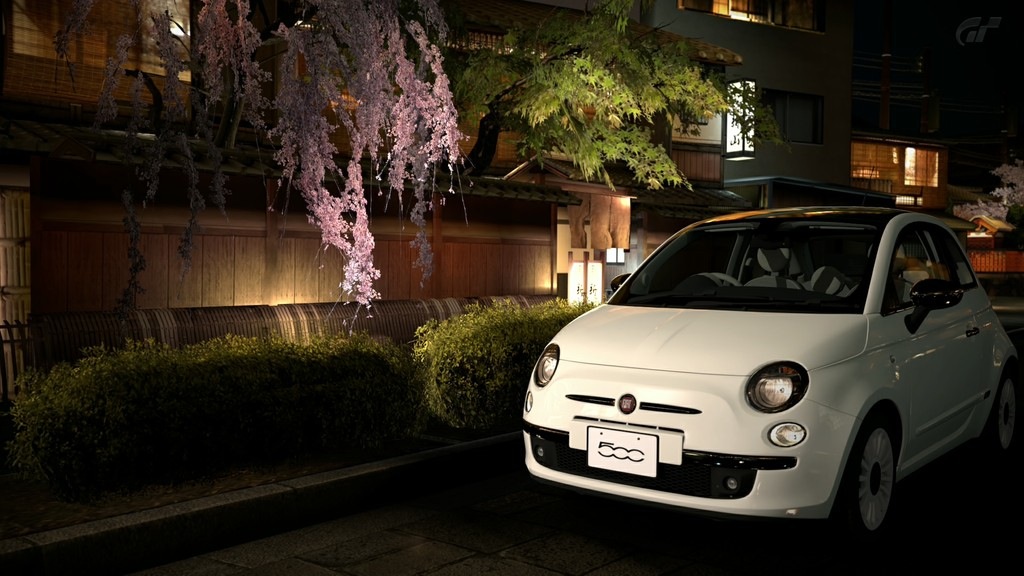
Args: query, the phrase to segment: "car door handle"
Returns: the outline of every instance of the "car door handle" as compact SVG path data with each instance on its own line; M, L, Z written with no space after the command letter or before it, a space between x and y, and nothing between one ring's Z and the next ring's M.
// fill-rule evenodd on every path
M966 335L967 337L971 337L979 334L980 332L980 328L976 327L971 327L966 330Z

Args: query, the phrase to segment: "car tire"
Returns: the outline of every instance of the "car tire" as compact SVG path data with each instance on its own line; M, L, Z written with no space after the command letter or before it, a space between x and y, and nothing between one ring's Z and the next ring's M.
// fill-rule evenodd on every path
M872 539L882 534L889 524L896 484L897 452L893 445L893 435L883 418L870 416L863 423L854 443L842 478L837 505L837 516L847 531L856 538Z
M1020 443L1016 436L1015 422L1017 413L1017 406L1016 402L1018 387L1015 380L1010 377L1004 377L996 393L991 410L988 417L982 439L988 449L996 455L1008 455L1017 450Z

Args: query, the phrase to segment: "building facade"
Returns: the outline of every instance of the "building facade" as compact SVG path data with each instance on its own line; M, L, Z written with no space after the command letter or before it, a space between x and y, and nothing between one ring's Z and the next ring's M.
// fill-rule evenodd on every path
M129 288L129 235L124 226L123 194L140 186L137 171L144 159L128 148L123 123L93 128L106 62L116 52L118 38L138 24L132 2L99 2L94 6L89 29L70 46L66 63L54 51L54 37L72 11L73 0L52 1L3 3L3 56L0 60L0 183L4 202L3 252L0 264L5 319L24 321L31 314L114 310ZM243 132L236 147L225 151L224 169L231 194L223 213L212 207L199 214L199 230L184 259L182 241L189 210L183 191L188 185L181 163L170 157L155 197L133 203L141 225L139 246L146 263L134 294L136 307L145 309L343 301L347 296L339 290L343 266L339 253L322 249L319 230L309 223L299 194L281 188L271 151ZM453 199L436 203L426 225L434 256L430 276L415 266L418 255L410 244L417 231L405 218L399 201L369 193L376 268L384 272L376 288L384 300L555 293L555 208L580 201L556 188L539 184L465 179ZM143 0L141 10L167 10L186 32L201 3L184 0ZM145 40L130 53L125 67L144 72L162 86L155 45ZM125 81L116 94L124 112L132 98ZM276 19L277 2L265 2L267 20ZM200 187L207 186L212 172L200 173Z
M642 21L686 37L697 37L742 55L742 64L724 69L726 82L743 83L760 92L774 114L786 143L757 145L747 150L734 151L737 136L729 133L728 119L725 128L727 159L724 166L724 187L748 199L755 206L790 206L800 203L865 203L864 196L849 188L852 41L854 24L852 4L838 0L779 0L768 2L729 0L658 0L642 17ZM828 184L832 191L814 202L817 190L807 185Z

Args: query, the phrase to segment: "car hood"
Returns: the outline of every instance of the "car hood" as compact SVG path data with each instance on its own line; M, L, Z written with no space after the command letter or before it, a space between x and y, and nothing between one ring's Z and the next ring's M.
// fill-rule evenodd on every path
M863 316L848 314L810 314L662 308L603 305L579 317L563 329L553 340L560 346L561 360L603 365L695 373L727 375L748 375L761 366L776 361L794 361L811 370L857 355L865 349L867 322Z

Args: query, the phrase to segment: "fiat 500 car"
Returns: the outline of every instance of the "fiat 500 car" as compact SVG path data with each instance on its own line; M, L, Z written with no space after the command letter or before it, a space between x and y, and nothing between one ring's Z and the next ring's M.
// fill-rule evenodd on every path
M885 208L804 208L758 211L715 218L690 225L667 240L630 275L613 281L614 295L563 328L546 347L535 366L526 393L523 416L526 465L533 478L573 489L718 515L775 518L840 519L861 534L876 534L884 527L897 481L969 440L1004 457L1015 447L1016 396L1019 390L1016 352L954 233L942 221L922 214Z

